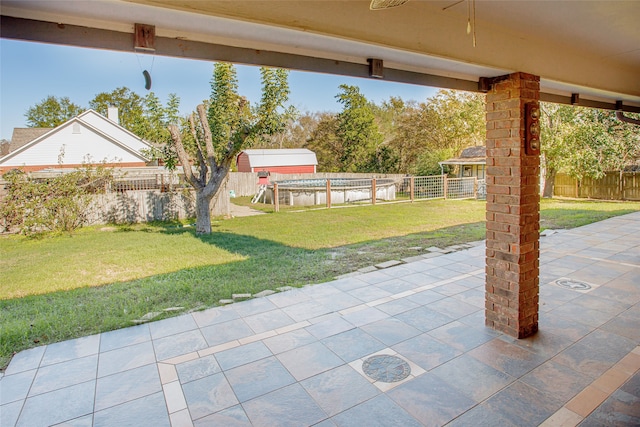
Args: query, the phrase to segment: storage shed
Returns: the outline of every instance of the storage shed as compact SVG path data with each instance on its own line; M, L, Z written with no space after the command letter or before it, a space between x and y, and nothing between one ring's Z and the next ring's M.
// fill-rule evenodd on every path
M459 178L468 177L476 177L479 179L485 179L486 157L486 146L475 146L463 150L460 157L454 158L439 162L440 166L447 165L451 167L455 170L455 176Z
M315 153L307 149L248 149L241 152L237 157L237 162L238 172L258 172L265 171L273 173L289 174L306 173L316 173L317 159Z

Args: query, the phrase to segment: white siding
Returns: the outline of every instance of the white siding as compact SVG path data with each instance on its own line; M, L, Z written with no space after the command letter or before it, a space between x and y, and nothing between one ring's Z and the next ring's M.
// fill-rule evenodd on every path
M105 160L109 162L138 162L142 161L139 155L137 156L126 150L92 129L81 122L78 122L79 126L75 130L81 131L75 134L73 125L60 127L21 152L5 160L1 166L24 166L55 165L59 164L58 159L62 152L64 153L61 158L62 164L75 165L85 163L87 155L91 155L91 161L96 162Z
M100 130L122 144L136 151L149 148L149 146L136 136L125 129L117 125L112 121L104 117L92 110L90 110L77 117L84 122L88 123Z

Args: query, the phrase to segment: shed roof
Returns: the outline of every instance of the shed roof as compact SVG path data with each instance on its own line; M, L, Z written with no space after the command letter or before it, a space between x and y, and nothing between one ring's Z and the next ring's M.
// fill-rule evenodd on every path
M248 157L251 168L262 167L288 166L311 165L318 165L316 154L311 150L299 148L301 149L247 149L239 154L245 153Z
M443 161L439 162L439 164L448 164L452 165L461 164L486 164L486 146L476 146L464 149L459 157L453 158Z

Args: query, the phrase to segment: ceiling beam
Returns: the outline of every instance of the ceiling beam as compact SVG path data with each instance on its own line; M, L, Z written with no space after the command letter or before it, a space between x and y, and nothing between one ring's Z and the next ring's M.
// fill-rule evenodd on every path
M240 64L275 67L353 77L370 78L369 64L341 61L287 53L259 50L174 38L155 36L155 54L163 56L212 61L222 61ZM0 37L8 39L48 43L78 47L111 50L134 53L134 32L124 32L6 16L0 16ZM385 67L383 80L387 81L458 90L480 92L479 82L425 73L421 73ZM578 105L603 109L616 110L616 103L596 102L581 98ZM571 104L571 98L553 94L541 93L541 101ZM640 107L622 105L622 111L640 113Z

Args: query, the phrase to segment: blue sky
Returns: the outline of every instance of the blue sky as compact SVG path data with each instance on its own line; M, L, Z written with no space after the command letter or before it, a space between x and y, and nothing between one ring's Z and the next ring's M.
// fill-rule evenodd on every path
M125 86L142 96L148 93L144 87L143 69L149 70L152 77L152 91L165 103L169 93L175 93L181 98L181 113L187 114L210 95L210 83L213 67L211 62L180 59L142 54L85 49L0 39L0 138L10 140L14 127L25 127L25 111L50 95L58 97L69 97L72 102L85 107L99 92L109 92L119 87ZM290 103L301 111L340 111L341 107L335 99L340 84L357 85L369 100L379 103L395 95L405 100L423 101L437 93L435 88L387 82L370 79L351 78L322 74L292 71L288 77L291 90ZM240 94L247 97L252 103L260 99L260 83L259 68L251 66L237 66Z

